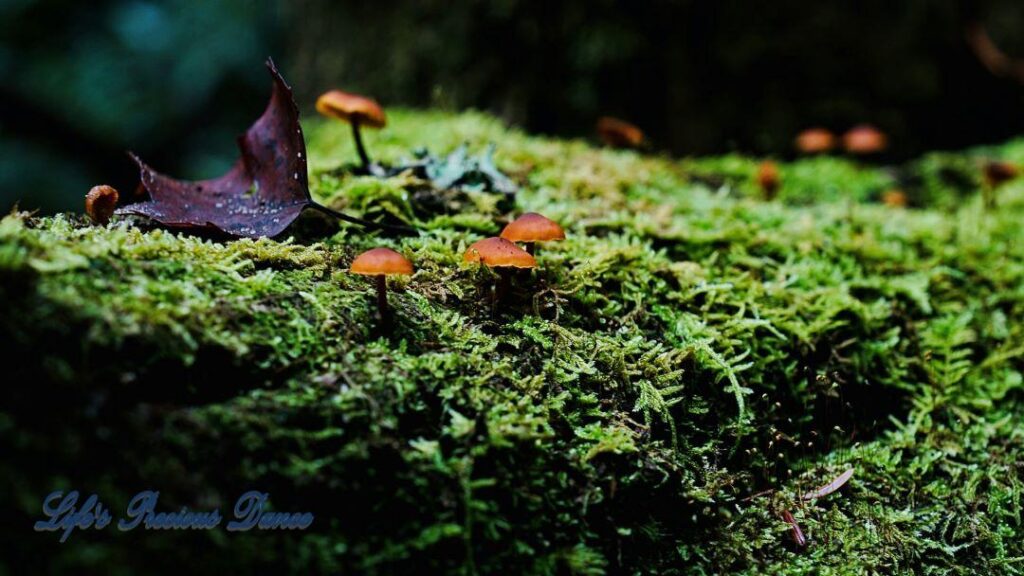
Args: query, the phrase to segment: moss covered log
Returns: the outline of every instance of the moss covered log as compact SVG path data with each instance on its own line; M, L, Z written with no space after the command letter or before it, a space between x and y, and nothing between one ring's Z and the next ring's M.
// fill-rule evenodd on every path
M832 157L779 162L782 184L776 201L764 202L753 178L760 160L737 156L680 161L527 136L485 116L398 111L387 130L368 137L381 160L396 161L423 144L442 154L465 142L476 152L496 142L498 164L522 184L514 212L537 211L562 223L569 238L540 250L538 271L518 274L496 313L487 294L495 278L461 259L466 246L499 230L512 214L490 194L468 190L445 200L443 210L422 210L429 189L408 175L383 180L352 176L341 163L352 155L344 125L308 125L312 194L335 209L416 225L418 237L386 238L309 214L279 239L229 241L172 233L131 218L96 227L79 214L42 217L17 212L0 221L0 333L9 358L0 413L0 487L11 499L13 519L4 526L9 573L80 570L113 573L200 571L505 574L1019 573L1024 570L1024 436L1021 368L1024 364L1024 184L1013 182L999 190L999 210L983 210L979 166L986 157L1024 162L1024 141L960 153L933 154L899 167L871 167ZM160 490L162 508L226 508L252 487L269 493L276 510L311 510L317 519L307 532L76 532L62 545L54 534L30 532L46 493L59 489L97 493L117 513L140 489ZM382 244L414 260L417 274L391 283L394 327L387 339L376 334L373 284L346 271L354 255ZM840 492L805 502L799 497L852 467L855 475ZM878 202L884 190L904 189L912 207L896 210ZM804 548L793 544L781 511L790 511L808 538Z

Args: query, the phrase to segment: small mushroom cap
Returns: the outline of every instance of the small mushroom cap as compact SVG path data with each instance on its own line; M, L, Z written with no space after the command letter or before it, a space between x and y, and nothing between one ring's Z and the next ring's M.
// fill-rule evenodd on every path
M331 90L321 95L316 102L316 110L323 115L336 118L348 122L357 122L362 126L367 126L373 128L383 128L386 124L386 117L384 111L376 101L370 98L337 90Z
M778 188L781 182L780 172L776 163L767 159L761 163L758 168L757 177L758 184L765 190L773 191Z
M801 153L808 154L814 154L827 152L832 150L836 144L835 136L829 130L818 127L814 127L802 131L798 135L795 141L796 147Z
M464 262L482 262L490 268L500 267L533 268L538 267L534 257L508 240L498 237L494 237L478 241L469 247L464 256Z
M596 127L598 133L602 141L608 146L620 148L635 148L640 146L643 142L645 138L643 131L636 126L626 121L617 118L605 116L598 119Z
M530 212L524 214L506 226L501 233L501 238L514 242L535 242L566 239L563 228L556 222L539 214Z
M882 132L873 126L865 124L853 127L844 134L843 139L843 145L847 152L854 154L873 154L881 152L887 148L888 142L887 136Z
M100 185L92 188L85 196L85 209L90 218L95 222L101 224L106 224L115 211L119 196L118 191L112 187L107 185Z
M884 205L892 207L907 207L908 201L906 194L902 190L893 188L885 191L882 195L882 201Z
M399 253L389 248L379 247L367 251L358 256L352 263L350 269L351 273L366 275L411 275L413 271L413 266L411 262Z
M1013 179L1018 176L1019 170L1016 165L1003 161L987 161L983 167L983 171L986 182L989 186L996 186Z

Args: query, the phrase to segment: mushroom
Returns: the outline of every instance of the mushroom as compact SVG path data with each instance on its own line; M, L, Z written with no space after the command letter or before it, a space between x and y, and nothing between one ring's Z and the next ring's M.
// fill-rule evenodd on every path
M492 237L473 243L467 250L463 258L464 262L479 262L496 272L499 276L499 283L492 299L493 308L507 290L510 279L510 272L512 268L527 269L537 268L537 263L533 256L507 239L499 237Z
M868 124L861 124L850 129L843 136L843 145L846 151L852 154L859 155L870 155L882 152L887 148L888 142L887 136L882 132L873 126Z
M539 242L565 239L564 229L556 222L537 213L526 213L507 225L502 231L500 237L511 242L523 242L527 253L531 255L535 253L534 243Z
M386 126L386 116L380 105L374 100L370 98L337 90L331 90L321 95L316 102L316 110L323 115L339 119L351 124L356 146L363 168L369 170L370 162L361 138L360 127L365 126L376 129Z
M1019 173L1018 167L1010 162L990 160L983 165L983 177L985 186L983 188L983 198L986 208L994 208L996 203L995 190L1003 184L1017 177Z
M617 148L637 148L641 146L645 139L644 134L640 128L628 122L617 118L605 116L598 119L596 129L601 140L610 147Z
M883 204L890 207L896 207L898 208L907 207L908 201L906 194L902 190L894 188L883 192L881 199Z
M367 251L359 255L352 263L350 269L351 273L376 277L377 302L383 330L387 331L390 327L390 313L388 307L386 294L387 290L386 281L387 276L396 275L411 275L413 271L413 266L411 262L399 253L391 249L383 247L378 247Z
M85 196L85 209L90 218L97 224L104 225L108 223L115 210L119 197L118 191L113 187L106 185L100 185L92 188Z
M832 150L836 144L834 135L829 130L819 127L814 127L806 129L799 133L795 140L795 144L798 151L804 154L815 154L828 152Z
M767 160L762 162L759 166L756 177L757 182L763 192L765 200L773 200L777 195L778 190L781 184L781 179L778 167L774 162Z

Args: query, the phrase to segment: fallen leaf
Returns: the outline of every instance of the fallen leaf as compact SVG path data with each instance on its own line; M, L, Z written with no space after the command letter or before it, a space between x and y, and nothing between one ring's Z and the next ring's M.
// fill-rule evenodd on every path
M297 108L290 88L269 58L266 63L273 79L271 99L262 116L239 138L240 158L227 173L218 178L200 181L177 180L158 173L135 156L130 155L139 166L141 183L151 199L120 208L116 213L143 215L171 228L214 230L233 236L253 238L276 235L282 232L307 208L314 208L343 220L363 225L385 228L397 228L358 219L335 211L313 201L308 188L306 151Z
M801 500L810 500L823 497L835 492L844 486L854 474L854 469L850 468L843 472L827 484L803 495Z

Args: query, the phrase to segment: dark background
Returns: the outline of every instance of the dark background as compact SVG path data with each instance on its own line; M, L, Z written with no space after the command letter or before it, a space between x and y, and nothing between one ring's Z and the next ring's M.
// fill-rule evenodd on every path
M1018 0L869 0L842 2L775 0L771 2L582 0L396 1L104 0L93 2L54 0L0 0L0 208L81 209L81 197L98 182L131 189L136 175L123 151L134 149L161 171L190 178L209 177L226 170L235 157L234 137L262 112L269 89L263 59L274 56L307 115L318 92L334 87L371 94L387 105L485 109L533 132L590 137L595 117L609 113L638 123L652 138L655 149L682 155L738 150L764 154L788 155L794 134L803 127L821 124L839 132L859 122L875 123L891 135L893 160L931 149L956 148L1002 140L1024 131L1024 85L1012 74L992 73L967 45L965 29L980 22L1002 52L1024 59L1024 4Z

